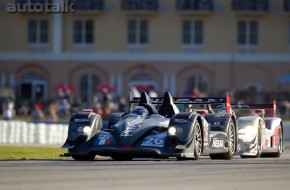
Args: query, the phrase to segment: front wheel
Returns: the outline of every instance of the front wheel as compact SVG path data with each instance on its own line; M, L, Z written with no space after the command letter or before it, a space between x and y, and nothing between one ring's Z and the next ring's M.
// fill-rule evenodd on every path
M227 131L228 139L228 152L220 154L210 154L210 158L213 159L227 159L229 160L233 158L235 152L236 142L236 134L235 125L233 121L234 120L231 120Z
M191 152L193 147L193 150L194 158L182 157L176 157L178 161L179 160L190 160L188 159L198 160L202 152L202 147L203 141L202 132L200 124L196 121L194 125L193 138L193 139L189 148L187 149L191 149L189 151Z
M202 145L203 141L201 127L199 123L197 121L194 128L194 138L192 143L194 143L194 160L200 159L199 158L202 152Z

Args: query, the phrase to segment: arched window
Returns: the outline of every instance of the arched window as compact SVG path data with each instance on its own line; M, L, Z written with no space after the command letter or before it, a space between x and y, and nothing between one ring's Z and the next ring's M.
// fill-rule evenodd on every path
M41 101L45 101L47 98L47 83L42 76L37 73L29 73L21 77L21 79L19 83L19 90L18 97L22 100L31 101L29 102Z
M194 91L192 90L197 90L201 93L207 93L208 89L208 82L200 75L192 75L192 76L188 78L187 82L187 86L185 87L187 87L186 91L189 92Z
M93 88L98 85L100 84L100 78L98 76L91 73L90 73L83 75L80 80L80 94L83 101L87 102L91 102L93 97Z
M145 73L140 73L138 74L134 76L133 76L129 82L129 86L140 86L140 85L144 86L148 86L148 87L150 86L154 88L156 90L158 86L157 87L157 83L153 80L149 74Z

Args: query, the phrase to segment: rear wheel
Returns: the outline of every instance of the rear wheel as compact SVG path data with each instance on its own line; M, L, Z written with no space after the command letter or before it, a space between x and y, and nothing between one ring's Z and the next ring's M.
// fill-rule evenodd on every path
M236 140L236 136L235 125L233 121L234 120L231 120L227 131L228 139L228 152L220 154L210 154L210 158L213 159L227 159L229 160L233 158L235 152Z
M74 155L71 157L75 160L80 161L93 161L95 159L95 155L94 154L90 154L88 155Z
M283 142L283 136L281 128L279 130L279 139L278 144L279 142L278 147L278 152L273 154L274 157L280 157L282 152L283 152L283 145L284 147Z

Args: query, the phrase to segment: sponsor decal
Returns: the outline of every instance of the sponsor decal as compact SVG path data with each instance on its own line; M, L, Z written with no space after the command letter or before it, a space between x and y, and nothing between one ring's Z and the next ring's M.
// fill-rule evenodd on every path
M219 118L224 117L226 116L222 114L218 114L213 116L216 118Z
M215 126L219 126L220 124L220 122L214 122L214 123Z
M224 127L224 122L222 121L217 121L210 123L210 127Z
M145 138L141 144L141 146L145 146L160 147L164 147L165 139L167 135L165 134L160 134L158 135L152 135Z
M125 130L123 131L122 132L120 136L126 137L128 136L132 136L136 129L136 128L141 127L141 125L137 125L142 122L142 120L138 120L136 119L128 122Z
M166 121L162 121L158 123L160 126L168 126L169 122L169 120L164 120Z
M135 125L131 126L127 126L125 130L122 132L120 136L127 137L128 136L132 136L136 129L137 128L142 126L139 125Z
M254 121L252 120L239 120L240 125L241 124L252 123Z
M110 136L108 135L99 135L99 137L94 141L94 145L107 145L111 143Z
M174 122L184 124L184 123L188 123L190 121L183 119L174 119Z
M213 139L212 147L213 147L217 148L224 147L224 140Z
M83 118L77 118L73 120L73 122L78 123L84 123L89 122L89 119Z

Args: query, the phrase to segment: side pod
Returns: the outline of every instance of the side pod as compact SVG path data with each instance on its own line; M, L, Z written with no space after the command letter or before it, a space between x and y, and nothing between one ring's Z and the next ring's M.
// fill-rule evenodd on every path
M101 116L95 113L91 113L82 112L73 114L70 120L68 128L68 135L66 140L64 144L61 148L72 148L79 144L87 141L91 139L98 131L102 129L102 120Z

